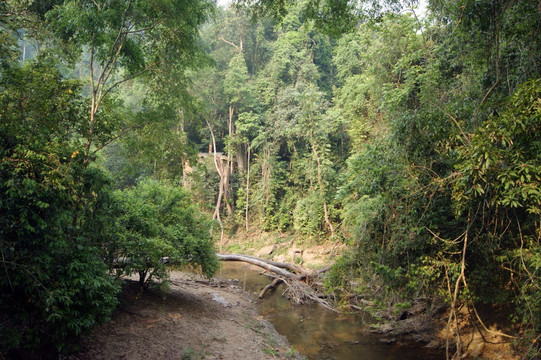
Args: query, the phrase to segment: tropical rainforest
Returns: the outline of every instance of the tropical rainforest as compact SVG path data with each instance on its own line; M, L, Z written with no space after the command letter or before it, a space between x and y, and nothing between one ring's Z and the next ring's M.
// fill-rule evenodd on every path
M404 303L420 297L442 298L450 308L449 322L456 321L458 307L498 309L512 325L514 344L524 358L540 358L541 309L541 3L533 0L431 0L420 10L416 1L324 0L239 0L222 7L209 0L5 0L0 3L0 356L38 349L71 352L76 339L110 316L118 302L121 275L138 274L142 287L166 277L170 266L191 266L211 277L219 266L215 251L231 233L253 230L292 234L311 241L330 241L348 245L329 271L325 284L341 302L354 293Z

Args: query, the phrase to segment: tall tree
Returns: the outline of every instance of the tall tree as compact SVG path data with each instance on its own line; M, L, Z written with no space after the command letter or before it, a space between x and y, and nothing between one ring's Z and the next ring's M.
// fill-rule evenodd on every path
M40 347L48 354L69 349L78 337L109 316L117 303L118 282L111 275L105 259L110 255L111 233L117 215L106 175L94 165L93 154L123 132L118 129L125 119L145 109L124 107L113 93L130 80L140 75L155 75L174 70L181 74L196 55L197 26L203 22L212 6L207 1L53 1L10 1L0 3L0 116L0 239L1 265L4 275L0 279L0 353L10 356L13 349L25 350ZM23 33L29 36L39 33L34 29L48 29L55 32L41 32L38 43L40 48L35 57L19 63L21 55L15 35ZM89 52L89 85L67 77L66 64L73 64L81 53ZM212 254L212 246L203 233L200 243L196 239L184 253L184 259L195 259L206 245L206 254ZM167 229L181 236L191 236L178 229ZM197 230L206 232L206 225ZM154 250L160 246L156 240Z
M90 52L89 64L90 100L89 118L84 131L86 140L85 155L90 157L93 144L98 148L103 145L103 139L96 138L97 128L107 126L106 119L100 119L102 115L100 108L107 96L121 84L138 76L147 75L151 72L164 71L171 68L171 64L186 64L192 62L197 50L197 29L207 18L212 4L207 1L166 0L144 1L137 0L107 1L89 1L66 1L47 12L46 16L55 34L61 39L77 47L81 52L84 48Z

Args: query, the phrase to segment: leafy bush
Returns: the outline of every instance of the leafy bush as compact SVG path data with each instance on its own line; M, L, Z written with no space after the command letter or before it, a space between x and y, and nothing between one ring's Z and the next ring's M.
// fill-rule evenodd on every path
M96 208L107 193L106 182L102 173L85 165L81 147L72 138L83 117L82 99L78 94L79 86L76 82L62 80L58 70L45 58L25 65L4 68L0 80L0 88L4 89L0 97L0 221L0 264L3 274L0 278L0 353L8 352L16 348L68 350L73 340L109 316L117 303L116 294L119 290L118 284L109 276L107 267L101 258L102 237L98 235L102 220Z
M541 212L541 113L541 79L524 82L507 101L506 106L500 114L492 117L476 131L471 141L471 146L460 148L459 161L456 167L460 175L453 189L453 198L457 214L480 214L472 220L471 231L477 238L468 251L477 258L483 258L483 262L472 262L470 266L472 291L480 296L482 300L490 303L503 298L517 304L515 316L537 332L541 331L541 295L540 282L541 256L539 240L539 218ZM500 299L494 297L490 289L499 289ZM495 271L504 268L512 271Z
M131 189L115 192L114 197L118 208L117 225L115 233L115 240L110 247L110 252L118 258L127 263L124 270L128 275L134 272L139 273L141 284L148 283L152 278L167 279L168 273L167 264L177 266L189 264L196 267L200 267L203 273L210 277L215 273L219 265L210 236L210 221L194 207L187 193L183 188L171 185L154 180L146 180Z

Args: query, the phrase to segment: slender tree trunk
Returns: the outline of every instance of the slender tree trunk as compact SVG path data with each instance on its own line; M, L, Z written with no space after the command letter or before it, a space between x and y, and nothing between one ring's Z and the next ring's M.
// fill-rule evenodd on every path
M229 114L228 125L229 137L230 143L232 139L234 134L234 125L233 121L234 111L234 106L230 104L229 109ZM233 174L233 165L231 151L232 151L231 146L231 142L228 147L227 153L228 155L228 166L230 166L230 173Z
M317 163L318 169L318 183L321 195L323 199L324 219L326 224L331 232L331 236L334 236L335 230L333 225L329 218L328 208L327 203L325 197L325 191L324 186L322 180L321 164L316 150L313 148Z
M317 168L317 180L319 188L320 194L323 200L324 220L326 225L329 229L331 233L331 236L334 236L335 230L333 225L329 218L328 209L327 203L325 197L325 190L322 178L323 177L322 172L321 160L315 146L312 133L311 132L310 137L312 148L316 160Z
M223 175L224 170L221 159L219 161L219 167L221 168L219 171L220 177L219 192L216 204L215 211L212 218L217 220L219 224L221 232L220 239L220 244L219 248L221 252L222 250L224 239L224 232L223 225L220 214L220 210L223 196L224 198L225 178ZM215 162L217 156L216 152L214 152Z
M90 72L91 92L92 92L89 124L88 137L85 149L86 163L89 159L90 151L93 142L94 130L96 119L96 115L105 95L113 88L121 82L117 82L106 89L105 88L107 83L115 67L124 43L125 37L121 36L122 32L122 26L111 50L110 58L106 62L104 66L99 65L97 73L98 75L95 79L94 68L94 61L96 53L93 42L94 42L94 33L92 36L92 43L90 53ZM124 24L124 19L121 20Z
M230 182L230 169L229 165L230 161L226 159L226 163L225 166L221 163L223 175L223 178L222 185L224 197L224 201L226 208L227 215L230 216L233 214L232 200Z
M247 232L249 228L249 194L250 174L250 160L251 150L249 145L248 144L247 155L247 162L246 166L247 166L246 187L246 197L245 218L245 226Z
M262 174L262 181L264 200L265 209L268 204L270 196L270 179L271 175L270 160L270 149L267 145L267 147L263 152L264 156L262 160L262 164L261 168ZM264 208L264 214L265 210Z
M222 160L218 161L217 157L215 137L211 126L209 122L205 119L211 135L212 145L213 149L212 150L214 161L215 167L220 177L219 192L213 216L213 221L215 218L218 222L221 230L220 243L220 251L222 251L223 242L224 234L223 224L221 220L220 213L220 209L223 195L224 191L223 192L224 186L224 176L223 171Z
M229 184L229 175L233 173L233 163L231 153L231 146L228 146L227 151L227 160L225 174L224 193L224 201L226 206L226 210L228 215L233 215L233 210L230 199L231 195L231 190ZM234 125L233 120L234 110L234 106L230 104L229 109L229 116L228 123L229 139L232 140L234 133Z
M181 185L187 188L189 187L188 178L189 173L191 173L190 161L186 158L186 154L184 153L180 155L180 162L182 173L182 178ZM180 143L187 144L187 137L185 131L185 122L184 113L182 109L177 110L179 116L178 133Z

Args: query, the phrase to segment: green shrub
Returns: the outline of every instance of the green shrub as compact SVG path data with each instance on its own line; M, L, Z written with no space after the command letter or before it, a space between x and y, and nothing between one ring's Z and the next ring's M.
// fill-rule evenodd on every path
M148 283L152 278L167 279L168 275L168 265L179 266L188 264L200 268L205 275L212 276L218 268L219 263L215 255L214 245L210 236L210 221L201 213L193 205L187 193L183 188L153 180L146 180L131 189L115 192L114 197L118 207L117 222L114 241L110 247L110 252L128 264L123 271L128 274L139 273L141 284Z
M307 235L311 237L317 237L323 233L324 227L324 223L323 200L319 194L320 193L313 192L303 198L298 200L295 208L293 217L295 230L301 234Z
M67 351L75 339L109 316L117 303L118 284L108 273L108 269L102 258L102 224L108 222L99 208L107 195L106 179L101 172L86 165L81 146L72 137L84 118L82 98L78 95L79 86L76 82L62 80L58 70L44 59L26 64L2 69L0 105L0 220L0 265L2 272L0 279L0 353L7 353L19 347L28 352L40 348L48 352Z

